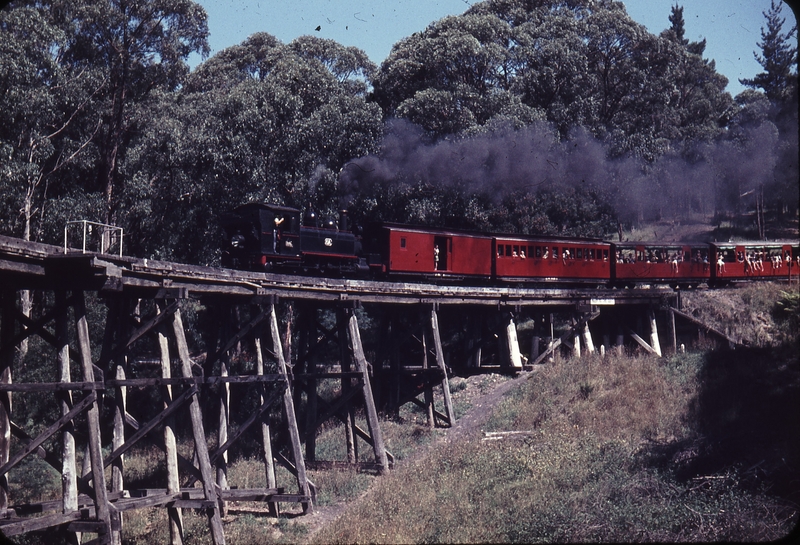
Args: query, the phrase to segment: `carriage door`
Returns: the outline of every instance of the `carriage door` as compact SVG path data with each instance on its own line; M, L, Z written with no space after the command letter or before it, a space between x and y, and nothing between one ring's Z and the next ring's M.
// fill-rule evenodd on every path
M443 236L434 236L434 266L435 270L445 271L450 270L450 265L452 257L452 238Z

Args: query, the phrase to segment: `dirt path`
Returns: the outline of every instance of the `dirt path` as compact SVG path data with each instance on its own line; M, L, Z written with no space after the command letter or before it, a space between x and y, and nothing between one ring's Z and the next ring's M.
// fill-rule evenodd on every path
M452 428L440 430L444 433L438 433L435 440L419 448L411 455L397 462L395 469L410 465L422 459L431 452L432 447L441 443L465 440L472 436L480 434L484 425L488 420L493 410L501 399L513 388L521 385L533 375L529 371L510 379L501 379L490 389L482 393L473 393L467 396L471 404L471 408L460 418ZM348 502L334 505L316 506L313 514L297 517L295 523L304 524L308 531L304 543L314 543L314 537L322 528L338 519L349 505ZM473 385L466 389L474 392L479 389L473 380ZM352 501L357 502L370 492L369 488L358 498ZM480 380L482 376L477 376L470 379ZM455 395L463 394L458 391Z

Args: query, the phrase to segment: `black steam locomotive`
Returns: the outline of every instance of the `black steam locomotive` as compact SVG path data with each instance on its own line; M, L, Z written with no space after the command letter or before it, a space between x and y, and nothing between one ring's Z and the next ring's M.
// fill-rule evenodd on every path
M360 239L349 230L346 212L340 213L340 225L331 217L320 222L313 209L308 208L302 218L299 209L259 203L249 203L238 207L230 213L222 217L221 222L228 236L229 247L222 252L222 266L231 268L266 271L276 270L288 272L294 271L304 273L313 272L354 276L368 273L369 268L366 258L362 256Z

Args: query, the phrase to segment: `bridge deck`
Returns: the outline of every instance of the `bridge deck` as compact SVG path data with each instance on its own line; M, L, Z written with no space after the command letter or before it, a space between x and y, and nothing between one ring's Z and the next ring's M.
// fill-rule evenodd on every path
M181 297L234 296L274 296L279 298L330 301L356 300L362 303L389 303L398 304L433 303L445 305L462 304L508 306L584 304L588 305L659 304L675 297L675 291L665 287L626 289L599 288L595 286L565 288L544 286L525 287L505 285L466 286L432 282L407 282L320 277L265 273L183 264L162 261L70 250L66 253L60 247L0 236L0 272L4 285L17 289L56 288L94 290L105 292L118 292L145 297L163 296L166 290Z

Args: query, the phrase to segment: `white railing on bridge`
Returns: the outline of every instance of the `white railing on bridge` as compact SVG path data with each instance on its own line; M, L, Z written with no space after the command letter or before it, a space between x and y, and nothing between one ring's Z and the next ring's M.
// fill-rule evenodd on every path
M81 236L81 248L82 252L93 251L101 253L108 254L112 248L118 251L118 255L122 258L123 246L123 228L102 223L86 220L67 221L64 231L64 253L67 253L70 239L68 235L72 232L74 241L76 229Z

